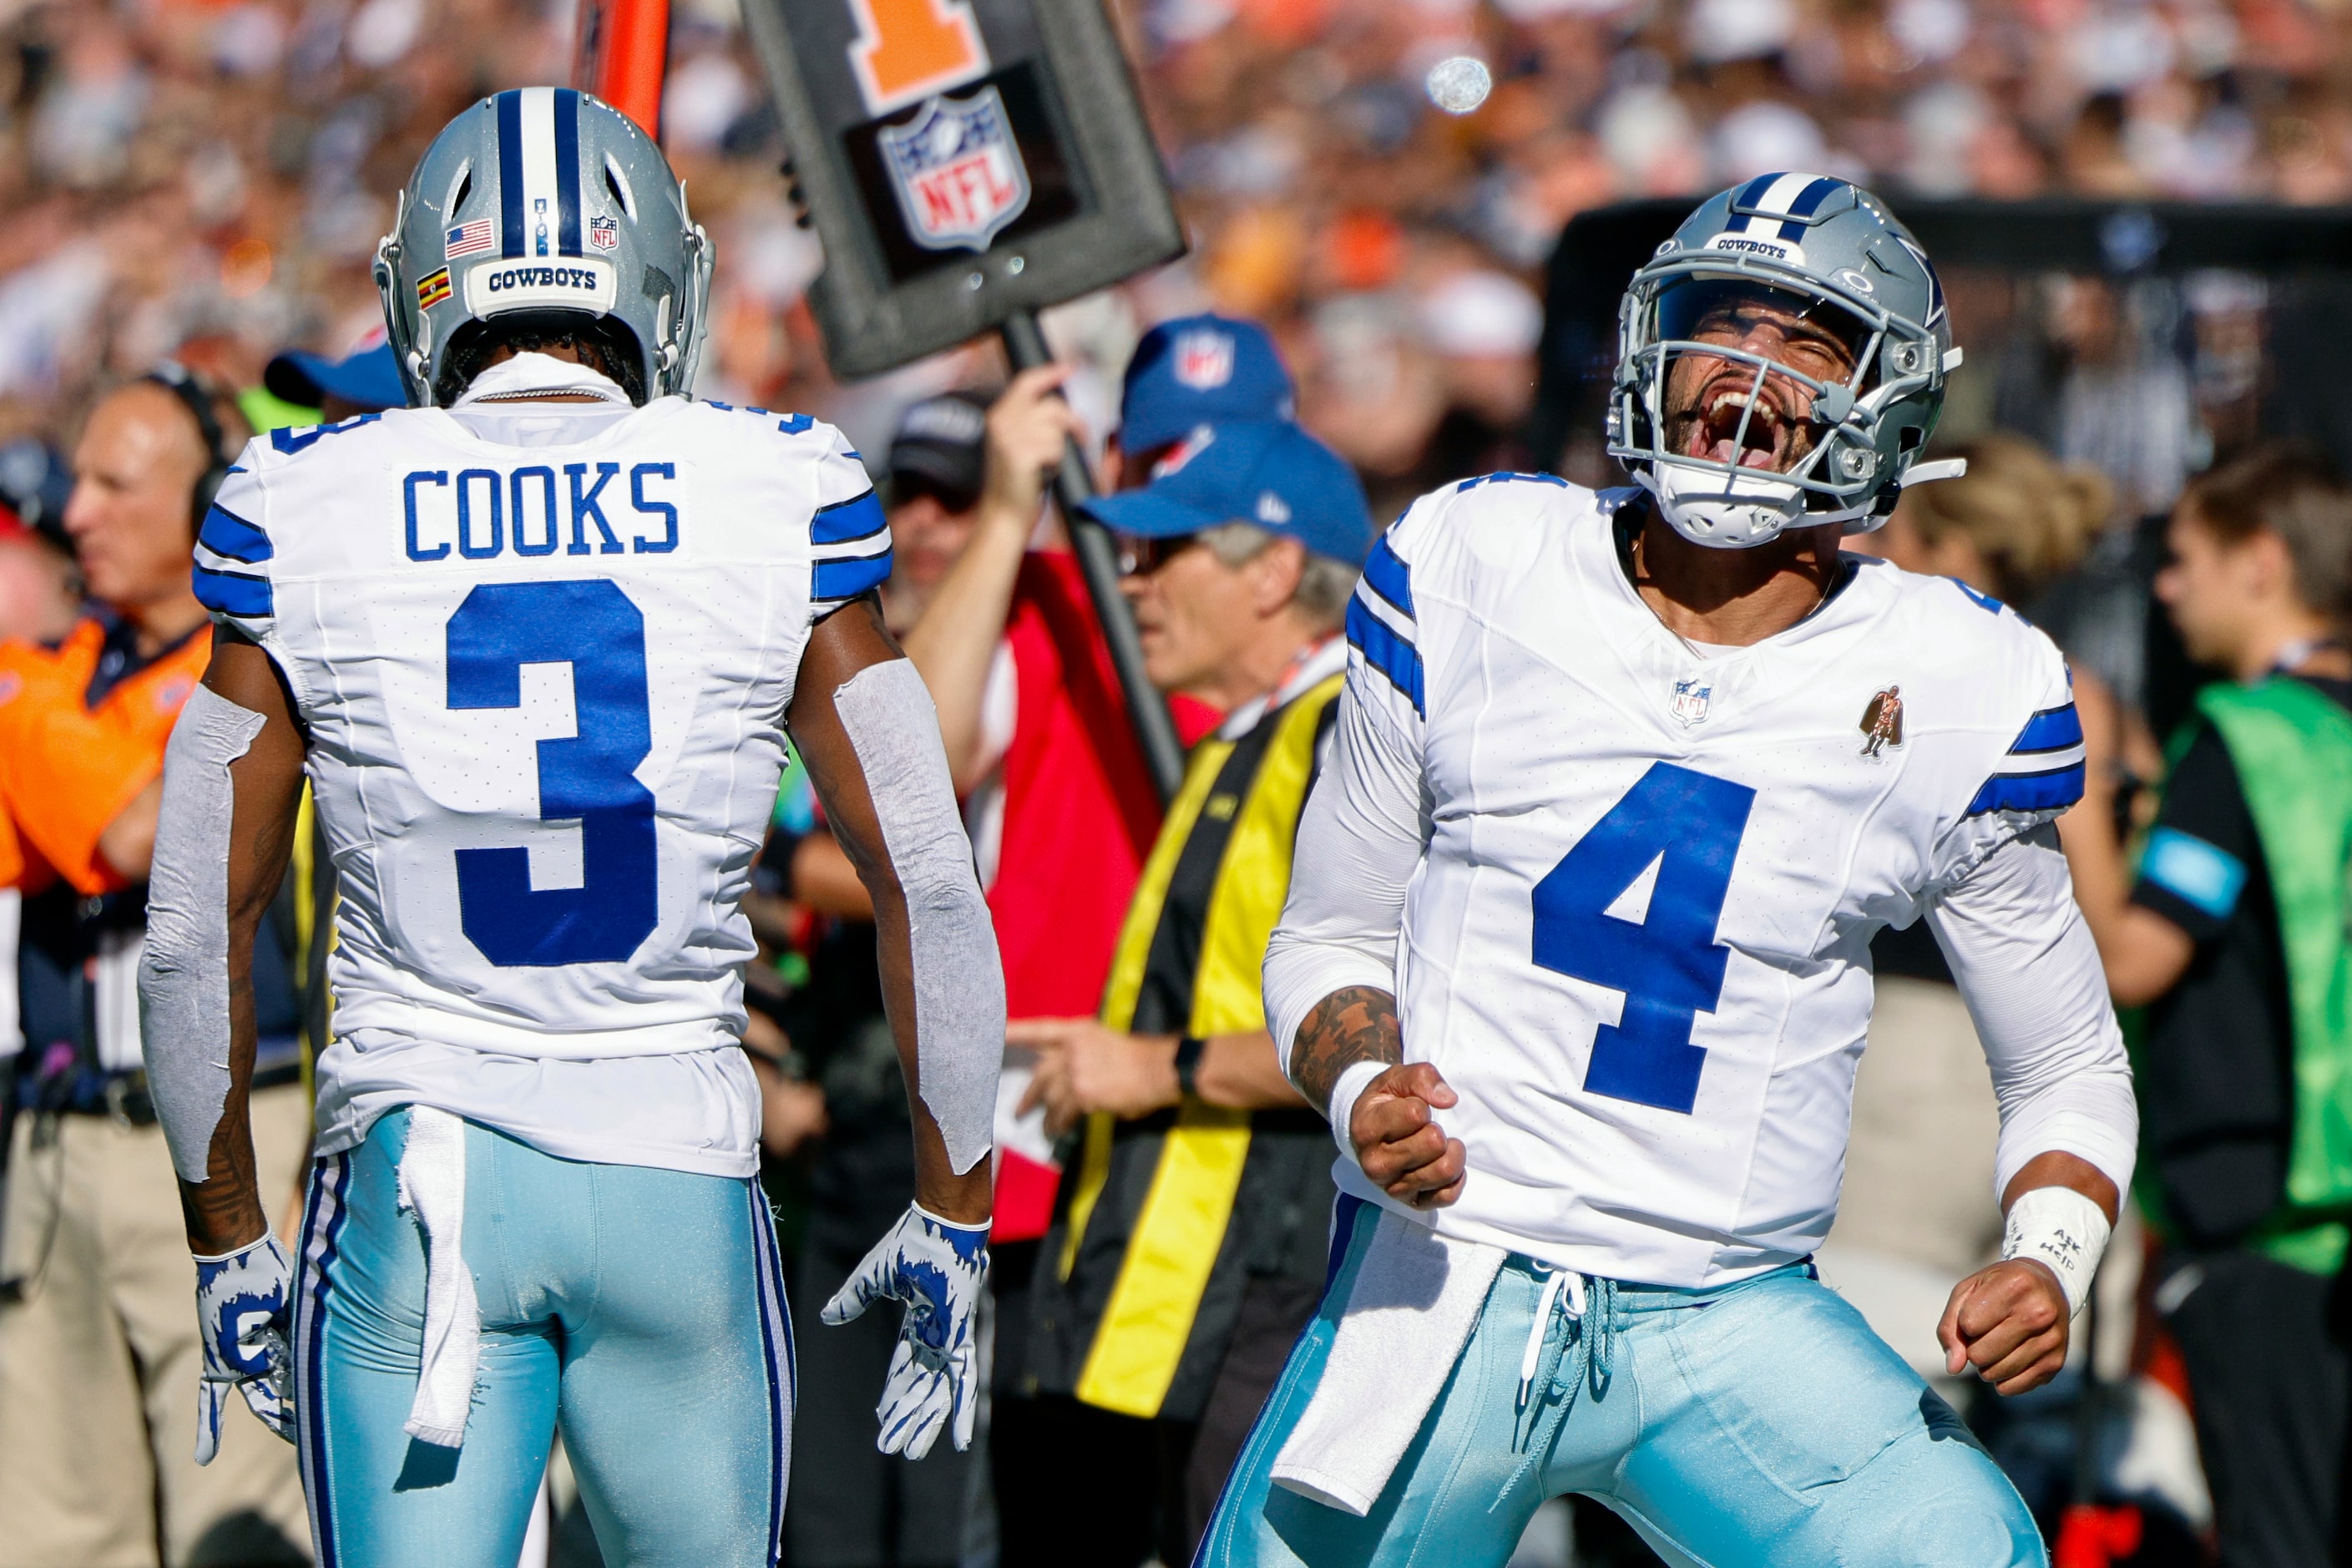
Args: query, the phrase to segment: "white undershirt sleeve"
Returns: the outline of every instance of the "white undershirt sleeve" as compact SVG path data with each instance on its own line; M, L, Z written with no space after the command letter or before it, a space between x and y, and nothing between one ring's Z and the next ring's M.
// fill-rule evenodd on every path
M1291 884L1283 917L1268 944L1264 971L1266 1017L1280 1063L1286 1072L1297 1027L1321 1000L1344 988L1364 984L1394 993L1404 893L1426 844L1423 785L1418 752L1392 721L1359 699L1356 684L1366 673L1359 662L1343 690L1330 756L1301 815Z
M1930 905L1926 917L1953 971L1988 1059L2001 1116L1995 1189L1996 1202L2022 1166L2042 1153L2061 1150L2091 1163L2127 1194L2136 1160L2137 1117L2130 1070L2095 945L2073 896L2071 879L2053 826L2042 825L1996 848Z

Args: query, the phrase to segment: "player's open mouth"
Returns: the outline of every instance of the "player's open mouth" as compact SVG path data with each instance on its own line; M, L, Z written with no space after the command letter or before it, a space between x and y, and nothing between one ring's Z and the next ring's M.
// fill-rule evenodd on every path
M1770 389L1759 394L1750 386L1721 386L1707 391L1703 409L1693 422L1686 455L1702 459L1777 471L1785 468L1792 435L1791 426Z

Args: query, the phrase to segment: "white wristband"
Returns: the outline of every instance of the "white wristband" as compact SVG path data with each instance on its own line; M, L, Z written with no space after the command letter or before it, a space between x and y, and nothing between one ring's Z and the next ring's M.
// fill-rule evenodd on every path
M1334 1086L1328 1111L1335 1142L1344 1158L1351 1163L1360 1165L1360 1157L1349 1132L1354 1107L1370 1083L1394 1064L1371 1061L1358 1061L1346 1068Z
M2031 1189L2018 1198L2008 1213L2001 1255L2003 1261L2026 1258L2046 1264L2057 1275L2068 1304L2070 1316L2080 1313L2111 1233L2111 1225L2096 1204L2073 1188L2053 1185Z

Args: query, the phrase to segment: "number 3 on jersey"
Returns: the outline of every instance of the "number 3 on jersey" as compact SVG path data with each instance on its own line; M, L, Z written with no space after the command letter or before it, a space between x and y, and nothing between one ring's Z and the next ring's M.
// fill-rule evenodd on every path
M583 878L578 889L532 889L527 849L520 847L456 849L461 925L466 935L495 966L512 967L625 962L656 926L655 797L634 776L651 748L644 616L610 580L484 584L472 589L446 626L446 703L451 710L520 708L521 667L537 662L571 665L577 733L536 742L541 819L579 821Z
M1747 787L1664 763L1655 763L1536 887L1533 896L1533 961L1547 970L1623 993L1622 1022L1597 1031L1583 1087L1591 1092L1688 1114L1694 1106L1706 1052L1690 1042L1696 1012L1713 1012L1720 998L1729 949L1715 941L1726 892L1756 792ZM1645 915L1636 921L1608 912L1654 865L1657 869Z

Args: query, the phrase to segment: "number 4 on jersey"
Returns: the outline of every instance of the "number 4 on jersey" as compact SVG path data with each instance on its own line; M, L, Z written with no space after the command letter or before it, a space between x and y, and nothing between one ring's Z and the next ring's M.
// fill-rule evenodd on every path
M1656 762L1538 885L1533 893L1533 960L1545 969L1624 994L1621 1023L1599 1027L1583 1086L1590 1092L1688 1114L1694 1106L1706 1052L1690 1042L1696 1012L1713 1012L1720 998L1729 949L1715 941L1719 916L1756 792L1747 787L1670 764ZM1608 912L1655 865L1655 878L1645 914L1636 921Z

